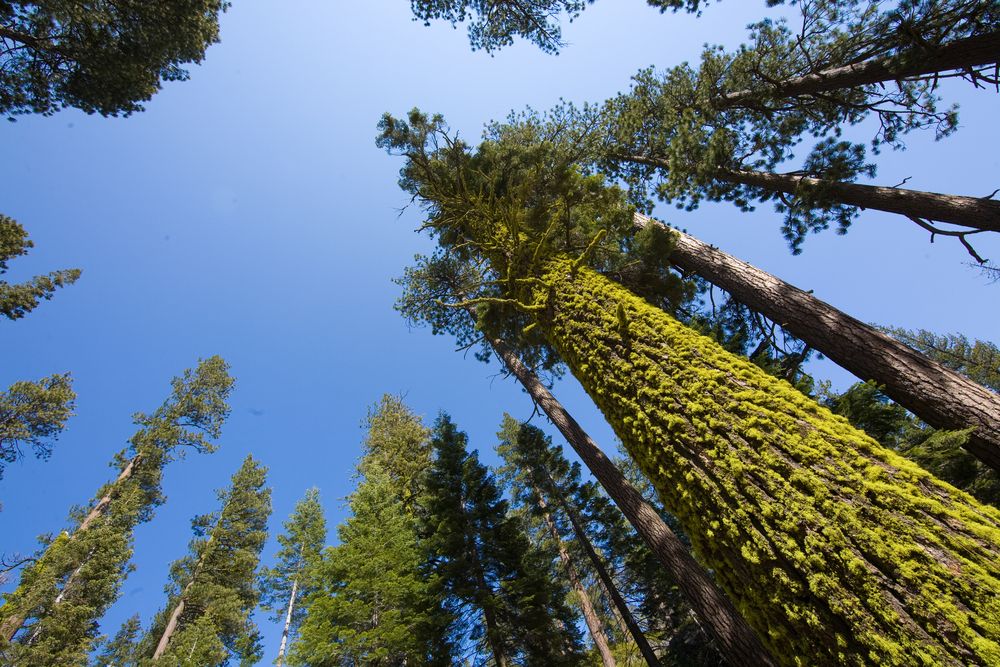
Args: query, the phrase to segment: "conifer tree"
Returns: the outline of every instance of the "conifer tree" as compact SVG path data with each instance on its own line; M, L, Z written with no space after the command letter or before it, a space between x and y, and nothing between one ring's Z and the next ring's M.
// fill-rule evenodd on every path
M294 511L284 525L285 532L277 537L281 547L277 555L278 565L263 572L261 584L261 604L264 609L273 612L272 621L283 622L283 632L276 663L280 667L283 663L290 636L294 636L305 617L305 610L300 601L311 596L317 588L315 574L326 539L326 525L318 489L312 487L296 506Z
M577 465L571 466L562 453L541 430L528 424L522 424L506 414L499 434L500 440L497 450L505 462L501 471L515 501L541 524L539 533L549 535L542 540L553 543L564 571L576 595L592 639L604 666L616 664L601 617L587 589L587 572L594 572L599 586L623 622L647 664L655 666L659 661L613 581L606 565L595 549L581 517L583 508L572 504L580 502L585 493Z
M0 281L0 315L12 320L20 319L40 304L40 300L50 300L57 289L74 283L82 272L78 269L65 269L51 272L43 276L36 276L27 282L12 285L4 281ZM7 261L26 254L34 245L21 225L7 216L0 214L0 276L8 271Z
M211 665L224 664L233 659L251 665L261 659L260 635L251 617L260 597L256 576L260 553L267 538L267 523L271 510L271 491L266 485L266 468L248 455L232 478L230 486L218 492L220 509L213 513L196 517L192 522L195 534L188 555L172 563L167 605L156 617L141 646L142 665Z
M445 414L436 421L432 443L434 457L426 478L426 488L422 504L426 523L424 545L429 557L429 571L436 575L449 606L463 621L456 629L483 645L476 650L488 654L498 667L521 663L555 665L580 664L579 639L569 611L563 601L566 589L551 582L543 556L531 548L519 525L508 513L508 507L494 479L479 461L476 452L467 450L467 438Z
M138 642L141 637L142 627L140 615L136 614L125 621L112 639L103 645L97 657L91 667L127 667L137 665L139 658L137 654Z
M416 503L422 491L420 480L430 462L429 431L399 397L386 395L368 413L362 457L358 465L359 484L350 498L351 517L337 529L341 544L327 549L314 575L315 589L304 600L307 614L300 631L300 640L293 645L290 663L314 665L370 664L375 665L406 664L453 665L453 649L448 630L455 621L436 590L436 578L423 570L424 552L417 530L419 510Z
M544 337L590 395L690 537L696 552L759 632L777 661L908 664L918 659L947 664L1000 659L1000 627L996 623L993 591L1000 583L1000 514L920 469L749 362L735 356L597 272L603 241L632 220L624 196L596 174L584 175L574 166L548 160L545 145L520 153L486 140L476 151L442 133L443 120L412 112L408 121L384 117L379 144L408 157L400 183L427 207L429 227L443 248L465 261L485 264L492 290L454 307L503 305L521 310L533 332ZM592 240L579 252L567 244L561 228L571 226Z
M23 572L18 588L5 596L4 606L0 607L0 644L14 663L38 665L84 665L97 633L97 620L118 597L120 586L129 569L134 527L151 519L155 508L164 501L160 484L164 466L188 449L213 452L215 446L208 438L217 438L230 407L226 404L233 382L221 357L211 357L172 381L173 393L153 414L138 413L134 422L141 428L131 437L129 447L116 455L113 465L119 472L118 477L100 488L86 513L73 514L74 529L60 533L47 545L38 559Z
M152 3L141 0L103 0L82 5L70 0L20 0L0 4L0 114L40 113L49 115L67 106L106 116L127 115L136 111L159 90L164 81L185 80L188 75L184 65L201 62L208 46L219 40L218 17L230 4L222 0L188 0Z

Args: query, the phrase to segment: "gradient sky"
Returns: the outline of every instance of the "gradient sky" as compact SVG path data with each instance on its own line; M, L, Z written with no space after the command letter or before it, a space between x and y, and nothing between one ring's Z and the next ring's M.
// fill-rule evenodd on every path
M186 553L191 516L216 509L215 495L249 451L269 466L274 502L272 536L308 486L320 487L331 528L343 517L366 410L384 392L403 393L411 407L429 419L447 409L488 461L503 411L527 419L531 401L497 370L455 353L452 341L409 328L391 308L399 289L389 281L430 244L413 233L421 218L396 185L399 161L374 146L375 125L382 111L400 114L414 106L441 113L469 141L478 136L484 123L528 104L543 110L561 99L596 102L627 88L629 77L641 67L697 60L703 42L738 45L747 23L765 14L764 2L732 1L708 8L702 17L662 16L639 0L600 1L563 31L569 47L552 57L523 42L492 56L470 52L463 29L414 22L404 0L348 2L238 0L223 19L221 40L186 82L168 84L141 115L110 120L70 111L0 125L0 211L21 221L37 245L30 255L13 261L8 281L59 268L82 267L82 279L18 322L1 322L6 350L0 385L70 370L79 396L76 413L47 463L31 459L8 467L0 486L0 552L32 552L36 535L63 529L70 506L85 503L111 473L107 464L133 431L130 414L155 408L168 396L169 379L204 356L222 354L238 381L219 453L174 463L165 472L166 503L136 534L135 568L101 627L111 635L135 611L147 621L163 603L168 563ZM929 237L904 218L866 212L846 237L829 232L807 239L802 256L791 257L779 232L780 218L767 207L747 216L726 205L711 205L689 214L663 208L660 217L821 297L863 320L996 340L998 289L965 264L969 259L957 242ZM944 92L962 105L962 130L939 144L927 136L911 137L909 151L882 155L878 183L891 185L911 176L907 187L982 196L1000 186L998 95L950 83ZM611 431L575 382L567 379L556 387L558 396L607 450L615 449ZM281 628L258 613L268 665L276 653ZM851 377L824 361L810 369L844 389ZM1000 260L1000 243L990 238L979 243L981 254ZM263 561L270 565L276 542L266 546Z

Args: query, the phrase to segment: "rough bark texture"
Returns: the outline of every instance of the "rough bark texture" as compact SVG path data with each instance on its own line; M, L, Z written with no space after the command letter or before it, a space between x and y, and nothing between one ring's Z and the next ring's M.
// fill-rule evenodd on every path
M888 187L839 182L830 184L811 177L740 170L719 173L719 178L764 189L771 192L794 194L806 188L822 188L824 197L836 202L867 209L872 209L899 214L911 218L944 222L979 230L999 232L1000 228L1000 201L988 199Z
M550 259L528 298L546 309L537 316L539 326L600 409L690 536L696 551L779 661L790 665L1000 664L1000 511L983 505L892 452L782 381L680 324L669 315L588 268L575 268L572 259Z
M966 448L989 466L1000 471L1000 396L898 341L855 319L815 297L751 265L676 230L671 230L676 241L669 260L681 269L694 273L727 291L744 304L776 322L809 345L861 379L881 385L888 396L935 428L958 430L975 427ZM636 220L638 225L663 224L637 213Z
M601 620L595 609L578 571L567 549L549 512L547 504L540 490L535 487L534 492L545 523L549 532L557 546L560 560L572 587L577 596L586 625L601 658L602 664L606 667L615 667L616 662L607 641Z
M995 32L957 40L932 49L911 50L897 57L876 59L821 71L816 73L794 78L774 85L766 85L758 90L744 90L728 93L718 100L718 108L736 107L760 99L786 98L811 95L851 87L856 87L955 70L963 70L996 63L1000 58L1000 33Z
M542 409L583 461L643 540L673 577L705 629L718 643L720 652L731 664L766 666L776 664L753 631L728 599L720 592L704 569L691 555L685 546L635 488L630 485L619 470L538 378L507 345L498 339L490 339L490 344L533 399Z

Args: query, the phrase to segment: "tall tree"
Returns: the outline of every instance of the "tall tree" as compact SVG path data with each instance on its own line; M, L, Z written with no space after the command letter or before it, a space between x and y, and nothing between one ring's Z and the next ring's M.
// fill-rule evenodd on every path
M202 61L207 47L219 40L219 16L230 4L223 0L180 0L152 3L141 0L101 0L83 5L72 0L36 0L3 3L0 7L0 113L10 115L29 113L51 114L67 106L106 116L128 115L143 109L142 103L151 99L165 81L185 80L188 76L185 65Z
M418 498L422 493L420 480L430 463L429 431L399 397L386 395L368 412L362 458L358 464L359 484L349 499L351 517L338 528L340 544L327 550L315 574L316 588L304 601L308 612L289 660L294 664L325 665L359 664L384 665L409 664L452 665L454 649L448 631L454 620L437 591L437 579L423 570L424 552L418 533Z
M408 122L385 117L379 143L408 157L401 182L428 210L428 227L444 247L470 262L486 263L501 294L474 300L486 308L498 300L515 304L559 354L611 424L629 452L656 487L667 508L679 518L698 553L780 661L906 664L920 656L939 663L988 662L1000 657L1000 629L995 623L993 589L1000 584L1000 512L982 505L885 448L787 385L700 335L588 266L606 235L632 215L623 195L594 175L583 175L572 165L547 162L544 147L522 155L523 163L495 162L504 152L487 141L474 151L442 134L441 121L413 112ZM563 236L548 232L556 222L585 229L592 240L583 253L569 254ZM537 172L554 169L542 191L537 185Z
M513 498L542 524L541 533L546 533L557 551L566 576L575 592L588 629L604 665L616 664L602 620L587 590L582 572L593 571L599 584L622 620L647 664L657 666L659 661L612 579L607 567L595 549L582 521L580 507L573 507L572 503L582 497L583 489L578 466L571 466L562 453L541 430L505 415L499 434L500 440L497 450L506 463L501 471L509 484ZM583 559L576 558L569 550L574 543L577 547L576 552L584 554Z
M563 602L566 590L551 580L543 556L531 548L517 521L508 514L508 506L493 478L478 459L477 452L468 452L466 435L457 428L446 414L436 421L432 443L434 458L426 479L426 490L423 503L426 520L424 545L430 557L429 568L437 577L451 608L462 618L472 641L482 639L483 647L477 649L489 655L498 667L521 663L556 665L580 664L579 640L571 614Z
M134 527L151 519L155 508L164 501L161 486L164 465L184 454L184 450L213 451L215 446L208 438L217 438L230 407L226 404L233 382L221 357L211 357L172 381L172 394L154 413L136 415L135 422L140 428L130 439L129 447L116 455L112 466L119 471L118 477L100 488L86 511L72 514L74 528L61 533L47 545L40 557L23 572L18 589L6 595L0 611L0 644L18 663L44 665L83 664L96 636L98 619L119 595L120 584L128 573Z
M917 350L937 362L996 392L1000 392L1000 348L995 344L988 341L972 340L961 334L936 334L922 329L914 330L891 327L887 327L882 330L896 339Z
M663 569L675 580L700 620L731 662L770 665L773 661L754 632L728 599L722 594L704 568L694 559L686 545L555 397L522 355L525 344L533 341L517 340L517 347L493 334L495 319L482 309L478 311L467 303L481 277L450 257L437 257L423 260L418 267L408 269L401 283L407 288L397 307L411 322L429 324L434 332L454 334L465 348L474 345L479 337L484 343L488 354L495 354L557 428L622 512ZM528 349L539 365L554 362L547 354ZM467 308L450 308L455 299Z
M215 665L237 659L243 664L253 664L261 659L260 635L250 617L260 598L256 575L260 554L267 537L267 523L271 510L271 490L266 485L266 468L248 455L233 477L229 487L219 491L220 509L214 513L196 517L192 522L196 537L190 542L189 554L171 565L171 583L167 586L168 604L156 617L143 643L141 654L154 664Z
M272 621L283 622L283 631L276 663L279 667L283 664L290 636L294 636L305 617L305 610L300 601L314 594L318 587L315 574L326 539L326 525L318 489L312 487L296 506L292 514L284 524L285 532L277 537L280 547L277 555L278 565L263 571L261 586L261 607L273 613Z

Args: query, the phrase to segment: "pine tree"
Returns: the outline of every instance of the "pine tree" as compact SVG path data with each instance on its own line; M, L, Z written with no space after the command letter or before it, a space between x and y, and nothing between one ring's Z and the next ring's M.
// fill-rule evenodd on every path
M93 663L91 667L124 667L136 665L139 659L137 654L138 642L142 631L140 615L136 614L128 619L123 624L112 640L104 644L99 654Z
M75 283L82 272L78 269L67 269L52 272L44 276L36 276L27 282L13 285L0 280L0 315L12 320L20 319L40 304L40 300L50 300L57 289ZM0 214L0 276L8 271L7 262L16 257L26 254L34 245L21 225L7 216Z
M995 623L993 590L1000 584L1000 513L938 480L747 361L733 355L594 270L604 238L632 217L624 197L595 174L583 175L572 165L548 162L545 145L520 154L521 164L509 162L509 149L486 141L475 151L441 134L443 120L412 112L408 122L385 117L379 144L408 156L401 183L427 207L429 227L445 249L470 262L486 262L499 295L487 295L456 306L514 305L529 317L531 329L546 338L598 406L691 539L696 552L761 635L776 659L786 661L907 664L919 657L936 662L989 662L1000 657L1000 628ZM591 241L580 253L566 246L563 235L548 232L559 223L588 231Z
M142 102L149 100L165 81L185 80L188 75L184 65L201 62L208 46L219 40L218 17L230 4L222 0L186 0L182 2L151 3L137 0L95 2L84 5L68 0L36 0L29 2L19 1L0 4L0 113L8 115L31 113L51 114L67 106L106 116L126 115L143 109Z
M151 519L155 508L164 501L160 485L164 466L189 448L199 451L214 451L214 446L208 438L217 438L229 410L226 401L233 383L222 358L211 357L172 381L173 395L153 413L136 415L136 423L141 429L132 436L129 447L116 455L113 466L119 470L118 478L100 488L86 514L77 513L72 517L76 528L61 533L47 545L39 558L23 572L18 588L5 596L5 603L0 609L0 640L14 663L38 665L63 665L84 664L97 634L97 621L118 596L121 583L129 571L134 527Z
M592 639L604 665L615 665L616 661L608 641L607 631L587 588L587 572L594 572L599 587L627 629L647 664L655 666L659 661L613 581L606 565L595 549L585 527L579 502L588 495L581 481L578 464L571 466L562 453L541 430L528 424L521 424L506 414L499 434L500 440L497 450L506 464L500 469L511 490L512 497L537 523L536 534L548 535L539 540L552 543L562 564L564 572L576 595Z
M709 634L717 641L721 651L734 663L748 662L760 665L774 664L754 632L731 603L718 589L706 570L690 554L689 549L653 507L643 497L551 392L523 356L522 348L536 341L519 339L516 346L490 333L496 324L489 312L477 311L467 303L477 280L476 272L448 257L421 258L417 267L408 269L400 281L407 289L396 306L412 323L429 323L435 333L452 333L467 347L479 336L554 424L621 511L658 563L676 582ZM555 358L545 351L527 349L541 363L552 363ZM467 305L461 308L453 307L456 298Z
M283 632L276 663L278 667L282 665L290 636L294 636L305 617L305 610L300 601L312 595L318 588L315 578L315 570L319 563L326 538L326 525L318 489L312 487L296 506L294 512L284 524L285 532L277 537L281 547L277 555L278 565L263 572L261 584L261 606L266 610L274 612L271 620L283 623Z
M172 563L167 605L156 617L142 644L140 664L188 665L199 666L223 664L234 658L245 664L252 664L261 659L260 637L251 615L261 597L255 577L260 554L267 537L267 523L271 510L270 489L266 487L266 469L248 455L227 488L218 492L221 508L216 512L193 519L195 538L191 541L188 555Z
M4 464L18 461L24 454L23 447L29 447L37 458L46 459L51 455L52 441L56 439L73 412L75 396L69 374L56 374L38 381L17 381L4 392L0 392L0 479L3 475Z
M292 664L327 665L358 664L384 665L407 664L451 665L454 651L447 631L454 621L435 589L437 580L423 570L424 552L417 530L419 510L416 499L422 494L420 479L430 462L429 431L398 396L385 395L368 413L363 455L358 465L359 484L349 500L352 516L338 528L340 544L326 550L314 576L315 590L304 599L307 614L289 660Z

